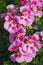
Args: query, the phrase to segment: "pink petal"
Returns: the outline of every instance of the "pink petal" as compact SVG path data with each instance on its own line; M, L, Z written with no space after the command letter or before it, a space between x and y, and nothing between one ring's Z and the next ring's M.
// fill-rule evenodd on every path
M16 57L16 54L12 54L10 57L11 61L15 62L16 60L15 61Z
M19 64L20 63L24 62L24 58L23 55L19 54L16 58L16 60Z
M8 49L8 50L12 52L15 51L16 51L17 47L16 48L15 44L11 44Z
M32 57L26 56L25 57L25 62L30 63L32 61Z
M41 30L40 35L43 36L43 31L42 32Z

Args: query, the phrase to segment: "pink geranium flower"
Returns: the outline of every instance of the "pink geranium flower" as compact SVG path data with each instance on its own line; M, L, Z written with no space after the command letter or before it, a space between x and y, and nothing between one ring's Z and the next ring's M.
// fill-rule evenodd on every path
M35 16L40 17L38 18L42 17L42 11L38 10L35 10L34 12Z
M36 34L34 34L31 36L26 36L27 41L32 45L33 45L35 50L38 51L41 47L39 35L35 33Z
M8 13L6 17L5 16L5 21L8 22L14 21L12 22L15 23L13 24L18 23L18 16L17 15L13 16Z
M31 16L32 15L33 17L34 14L30 7L30 4L28 3L25 5L20 7L20 11L23 15L28 16L26 15Z
M10 57L13 62L17 62L20 63L25 62L30 63L35 57L37 52L38 52L42 45L40 44L43 39L43 31L39 32L38 31L32 35L26 36L25 33L26 35L26 31L24 27L25 26L31 26L33 23L35 19L35 17L39 17L39 18L43 16L41 15L43 15L41 10L42 6L42 2L43 2L42 0L19 0L19 4L24 6L20 6L20 13L19 15L18 9L15 5L11 4L7 6L7 9L8 11L5 17L5 21L4 26L5 30L6 30L10 33L9 38L9 40L11 44L8 49L10 52L14 52ZM38 27L36 26L34 27L33 28L33 29L38 30ZM42 40L40 42L40 38L41 36ZM18 13L17 14L17 12L18 12ZM28 31L27 30L27 32L28 32ZM15 52L16 52L16 53L15 54Z
M23 5L25 4L25 0L19 0L18 4Z
M29 37L30 36L26 36L26 38L28 42L25 43L21 41L21 42L18 43L18 42L11 44L10 48L9 46L9 51L15 51L15 47L16 48L16 52L19 52L13 56L14 55L11 55L11 59L14 63L14 60L18 62L18 63L27 62L27 63L31 62L34 57L35 59L36 53L37 51L38 53L38 51L41 47L41 46L38 35L36 35L36 32L34 35ZM25 39L25 41L26 41L26 40ZM28 44L27 45L27 43L28 43ZM15 44L15 45L14 46L14 44ZM15 56L16 56L16 57L15 58Z
M35 30L38 30L38 26L36 25L37 26L33 26L34 31Z
M15 54L11 55L11 60L14 62L18 61L16 62L20 63L25 62L30 63L33 59L34 57L35 59L36 53L38 50L39 49L42 47L38 47L41 45L37 44L32 45L30 44L21 44L23 45L18 47L19 50L17 54Z
M15 5L11 4L7 6L8 14L9 12L12 16L13 15L17 14L18 10L18 9Z
M18 4L23 5L27 3L28 2L30 1L28 0L19 0Z
M31 42L35 42L39 41L39 36L35 34L30 36L25 36L26 39Z
M6 13L1 13L0 18L4 18L6 15Z
M5 18L4 28L9 32L11 33L15 32L13 31L16 30L16 24L18 24L18 20L17 16L14 16L14 17L10 15L7 15Z
M10 22L5 22L4 25L5 30L6 30L10 33L14 33L15 30L16 32L16 25L12 24L12 22L8 23Z
M9 41L12 43L16 41L21 42L19 41L24 41L24 39L26 31L21 25L17 25L16 27L18 28L15 29L13 35L12 32L9 36ZM19 26L20 26L21 27L19 27ZM17 26L18 26L18 27L17 27Z
M34 15L35 16L42 17L42 11L41 10L42 6L42 2L39 0L30 0L31 6L30 4L32 11L33 9Z
M42 7L42 1L38 0L30 0L31 6L36 8L37 9L43 8Z
M13 62L16 62L20 63L24 62L24 58L23 55L22 55L19 53L15 54L12 54L10 57Z
M34 21L34 17L32 16L20 16L19 19L19 24L21 24L25 26L31 26Z
M32 60L36 55L36 53L34 49L31 48L34 48L30 45L28 44L24 44L21 46L19 46L19 53L11 55L11 59L13 62L15 60L16 61L19 63L26 62L28 63L32 61ZM12 60L12 59L13 59L13 60Z
M18 41L18 42L23 41L24 41L25 33L21 33L17 34L10 34L9 39L10 42L12 43Z
M38 52L41 47L41 46L40 42L38 42L34 44L34 49Z
M41 30L40 35L42 38L43 41L43 30L42 32Z
M14 51L18 52L19 50L18 51L19 47L20 47L25 43L23 42L15 41L17 42L14 42L10 45L8 49L10 52L14 52Z
M20 16L19 15L18 21L19 19L19 23L24 25L25 26L31 26L34 21L34 14L32 10L30 9L30 5L28 4L25 5L20 7L20 12L24 15Z
M12 44L11 44L8 49L10 52L17 51L17 49L16 42Z
M41 31L40 34L43 38L43 31Z
M15 33L13 32L18 30L16 29L18 29L22 27L23 26L17 23L19 23L18 20L18 16L14 16L14 17L7 15L5 18L4 28L9 32L11 33ZM19 26L20 26L20 27L19 28Z

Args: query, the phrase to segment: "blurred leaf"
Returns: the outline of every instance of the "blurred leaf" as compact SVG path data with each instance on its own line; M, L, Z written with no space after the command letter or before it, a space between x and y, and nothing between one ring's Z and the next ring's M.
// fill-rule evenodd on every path
M38 65L39 61L38 59L40 59L38 57L34 59L32 63L35 65Z

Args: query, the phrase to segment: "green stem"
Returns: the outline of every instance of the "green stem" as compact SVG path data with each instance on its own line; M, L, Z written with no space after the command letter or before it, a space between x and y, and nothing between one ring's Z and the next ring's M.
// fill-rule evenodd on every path
M26 64L28 63L24 62L19 65L28 65Z

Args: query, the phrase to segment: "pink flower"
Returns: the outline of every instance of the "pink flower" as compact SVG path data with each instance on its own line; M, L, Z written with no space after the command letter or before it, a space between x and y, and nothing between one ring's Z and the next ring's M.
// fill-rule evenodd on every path
M43 30L42 32L41 30L40 35L42 38L43 41Z
M14 32L16 29L16 25L12 24L12 22L8 23L10 22L5 22L4 25L5 30L6 30L10 33L14 33Z
M25 62L30 63L33 59L34 57L35 59L36 53L38 50L38 49L42 48L40 46L40 44L36 43L38 44L31 44L33 45L29 44L24 44L26 43L22 44L22 46L19 46L18 49L19 50L17 54L15 54L11 55L11 60L14 62L18 61L16 62L20 63Z
M38 16L39 18L42 17L42 11L38 10L35 10L34 12L35 16Z
M24 16L28 16L26 15L30 16L34 16L34 14L30 7L30 4L29 3L25 5L20 7L20 11Z
M4 28L10 33L14 33L14 29L15 31L17 27L16 28L16 24L18 24L18 20L17 16L14 16L14 17L10 15L7 15L5 18Z
M19 52L23 55L31 54L32 53L34 48L33 47L30 43L29 44L25 44L21 46L23 47L19 47Z
M39 1L39 3L38 1L36 5L37 9L41 9L42 7L42 2Z
M35 42L39 41L39 36L35 34L30 36L25 36L26 39L31 42Z
M10 45L8 49L10 52L14 52L14 51L18 52L19 51L19 47L23 46L21 45L25 43L24 42L20 42L16 41L17 42L14 42Z
M32 61L32 57L24 56L21 54L20 54L16 57L16 61L19 63L26 62L28 63Z
M7 15L5 18L6 23L5 21L4 26L4 27L8 32L13 33L15 32L13 31L17 31L17 29L22 27L22 25L18 24L18 19L16 15L14 18ZM20 26L20 27L19 28L19 26Z
M16 58L15 58L18 63L21 63L25 61L24 58L25 57L21 54L19 52Z
M41 9L42 7L42 2L39 0L30 0L31 5L32 7L36 7L36 9Z
M17 49L16 42L12 44L11 44L8 49L10 52L16 51Z
M40 34L43 38L43 31L41 31Z
M13 53L10 57L10 58L13 62L18 62L18 63L27 62L27 63L30 63L34 59L38 51L39 51L40 48L43 46L41 43L41 42L43 40L43 31L40 32L35 32L33 35L29 35L29 36L24 35L26 34L26 29L24 28L24 26L31 26L33 23L35 19L35 17L39 17L39 18L42 17L43 14L42 13L41 8L42 8L42 3L43 1L42 0L19 0L19 4L24 6L20 6L20 11L18 12L18 8L15 5L11 4L7 6L7 10L9 11L7 13L5 17L5 23L4 23L4 27L11 34L9 35L9 41L10 41L11 45L9 46L8 50ZM33 27L35 30L38 30L38 27L37 26ZM42 37L42 40L40 41L40 37ZM20 12L20 14L19 13ZM18 13L17 12L18 12ZM27 31L28 32L28 31ZM15 52L16 52L16 53Z
M23 26L28 26L32 25L32 24L34 21L34 14L32 10L30 8L29 4L27 4L25 5L20 7L20 11L23 15L18 17L19 23L25 25Z
M4 18L6 15L6 13L1 13L1 17L0 18Z
M41 39L41 41L40 41L39 39L40 42L39 42L42 47L43 45L42 43L41 45L41 42L42 40L43 42L43 31L39 32L34 33L42 38Z
M29 12L30 15L30 7L26 5L20 7L20 12L25 15L28 15Z
M32 4L30 6L34 13L34 16L38 16L39 18L42 17L42 11L41 10L42 6L42 2L39 0L30 0L30 4Z
M17 26L19 27L15 29L13 35L12 32L9 36L9 41L12 43L18 41L18 42L23 41L24 41L24 39L26 31L22 26L20 27L19 28L20 25Z
M29 42L24 43L23 41L14 43L14 41L12 45L11 43L11 46L7 49L12 52L15 51L18 53L16 54L11 55L11 59L13 62L17 61L18 63L27 62L28 63L32 61L33 59L33 57L34 59L36 55L36 51L37 53L38 51L41 47L41 46L38 35L34 34L34 35L29 37L29 36L26 37L27 41L31 41L31 43ZM25 39L25 41L26 41L26 40ZM32 41L33 41L33 42L32 43ZM37 41L37 42L36 43L36 41ZM28 44L27 45L27 43L28 43Z
M15 6L12 4L11 4L7 6L7 9L14 9Z
M15 59L17 56L17 54L12 54L10 57L11 61L15 62L16 60Z
M18 63L27 62L27 63L31 62L34 57L36 56L36 52L31 49L34 48L30 45L28 44L24 44L21 46L19 46L19 53L11 55L11 59L13 62L17 61Z
M20 54L24 56L24 61L28 63L32 61L32 60L36 55L36 53L33 47L33 46L30 45L32 44L26 44L22 45L22 47L19 47L19 52L22 53Z
M35 30L38 30L38 26L33 26L34 31Z
M21 42L19 41L24 41L24 35L25 37L24 33L21 33L17 35L15 34L10 34L9 39L10 43L17 42L15 41Z
M34 48L37 53L41 47L41 46L40 42L36 42L38 43L34 43Z
M8 13L6 17L5 16L5 21L8 22L13 22L13 24L18 23L18 16L14 15L16 16L13 16Z
M25 4L25 0L19 0L18 4L23 5Z
M7 8L8 12L12 15L15 15L18 11L18 9L15 5L11 4L7 6Z
M40 32L39 31L35 32L34 36L35 35L38 35L39 37Z
M20 16L19 19L19 24L23 24L25 26L31 26L34 21L34 17L32 16Z
M33 34L33 36L26 36L27 41L32 45L33 45L35 51L37 51L41 48L40 39L38 34Z
M25 34L23 33L19 34L18 35L17 41L22 42L20 41L24 41L25 37Z
M23 5L27 3L28 2L30 1L28 0L19 0L18 4Z
M10 57L13 62L16 62L20 63L24 62L24 58L23 55L22 55L19 53L15 54L12 54Z

